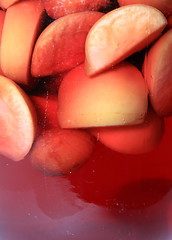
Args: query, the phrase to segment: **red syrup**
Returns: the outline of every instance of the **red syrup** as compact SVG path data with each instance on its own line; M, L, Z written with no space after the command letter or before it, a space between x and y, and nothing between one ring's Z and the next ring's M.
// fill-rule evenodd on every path
M99 143L93 156L80 170L75 173L64 177L49 177L37 172L32 168L28 158L17 163L1 157L0 166L0 234L1 239L13 240L18 239L26 240L35 239L57 239L91 240L95 239L104 240L118 239L127 240L168 240L172 238L172 213L171 209L172 201L172 177L171 144L172 118L167 118L166 124L165 134L159 146L152 153L134 156L119 154L108 149Z

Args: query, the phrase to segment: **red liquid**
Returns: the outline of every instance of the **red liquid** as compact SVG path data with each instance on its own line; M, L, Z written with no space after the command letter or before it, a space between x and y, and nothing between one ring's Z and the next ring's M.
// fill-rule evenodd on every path
M87 164L77 172L66 177L48 177L38 173L32 168L28 159L16 163L1 157L0 166L0 239L7 240L28 240L32 239L51 240L57 239L62 240L92 240L96 239L103 240L119 239L124 240L168 240L172 238L172 193L171 189L172 185L172 158L171 154L172 150L171 142L172 132L172 117L166 120L166 128L164 137L160 145L151 153L137 156L125 155L113 152L98 143L96 152Z

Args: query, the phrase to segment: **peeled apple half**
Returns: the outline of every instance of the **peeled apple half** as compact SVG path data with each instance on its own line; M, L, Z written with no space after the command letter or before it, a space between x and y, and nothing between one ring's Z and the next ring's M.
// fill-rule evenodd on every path
M59 123L62 128L78 128L82 127L105 126L135 124L143 122L147 111L148 101L147 97L148 95L147 87L143 78L142 75L137 68L130 64L123 62L111 70L90 78L86 76L83 64L70 71L64 78L60 86L58 96L58 117Z

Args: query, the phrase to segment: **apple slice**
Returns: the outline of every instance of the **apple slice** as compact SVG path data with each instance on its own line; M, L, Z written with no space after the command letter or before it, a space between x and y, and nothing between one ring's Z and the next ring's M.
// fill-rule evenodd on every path
M12 6L7 9L6 14L2 36L1 47L1 64L2 70L6 76L20 84L28 86L30 78L30 64L32 52L35 41L40 31L42 26L42 22L44 14L44 11L40 1L22 1Z
M13 160L18 161L24 158L28 153L32 145L35 135L37 122L37 118L36 114L35 109L30 99L22 89L14 82L6 77L0 76L0 154L5 156Z
M85 162L89 160L95 148L95 140L91 134L85 131L77 130L61 130L54 128L46 131L35 141L30 153L30 159L33 167L40 172L46 175L64 175L72 173L79 169Z
M143 67L143 73L148 85L150 101L155 111L161 116L167 117L171 115L172 115L172 53L171 55L172 49L172 29L167 32L154 44L150 50L149 49L148 55L146 55Z
M5 18L5 12L1 10L0 11L0 53L1 51L1 44L2 32ZM0 65L0 75L4 75L3 74L1 67L1 63Z
M15 3L19 1L20 0L0 0L0 6L4 9L6 9Z
M70 71L64 78L59 88L58 101L58 115L59 123L62 128L77 128L99 126L107 126L118 125L135 124L143 122L147 109L147 103L148 105L147 97L148 93L146 84L139 70L135 67L128 63L123 62L111 70L103 73L93 78L89 78L85 73L83 64Z
M91 131L96 138L102 143L109 148L115 151L117 151L126 154L141 154L149 152L155 149L160 142L164 132L164 122L162 118L157 115L154 111L150 110L149 110L144 122L142 124L129 126L112 127L96 128L91 130Z
M37 136L41 134L44 131L51 128L60 128L57 117L57 105L58 107L57 100L57 95L45 94L43 95L37 96L35 95L31 95L29 96L31 99L33 103L36 110L38 119Z
M42 33L39 37L36 43L34 50L32 59L31 72L33 76L38 77L44 76L51 75L70 69L83 62L85 58L85 42L88 32L92 26L98 19L105 14L98 12L82 12L68 15L58 19L51 23Z
M110 0L86 0L82 1L74 0L43 0L44 6L48 15L52 18L54 19L62 17L66 15L67 15L79 12L90 11L97 11L100 9L105 8L107 4L110 4Z
M168 16L172 14L172 4L171 0L118 0L118 1L120 7L122 6L134 4L143 4L151 6L158 9L166 16Z
M128 5L114 10L106 14L98 21L94 25L91 29L87 37L85 49L86 55L86 71L87 75L92 76L118 63L139 50L143 49L156 39L161 33L167 24L167 21L164 15L158 10L150 6L138 4L139 5Z

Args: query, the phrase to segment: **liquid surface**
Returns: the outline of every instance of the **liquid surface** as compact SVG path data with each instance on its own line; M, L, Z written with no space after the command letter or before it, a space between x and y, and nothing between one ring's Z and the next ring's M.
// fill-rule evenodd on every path
M28 158L18 162L13 162L0 156L0 239L15 240L35 240L39 239L44 240L53 240L57 239L62 240L114 240L172 240L172 168L171 153L172 149L171 145L172 117L166 120L165 135L160 145L152 153L136 156L119 154L111 151L98 143L96 151L93 157L76 173L63 177L48 177L41 174L32 169Z

